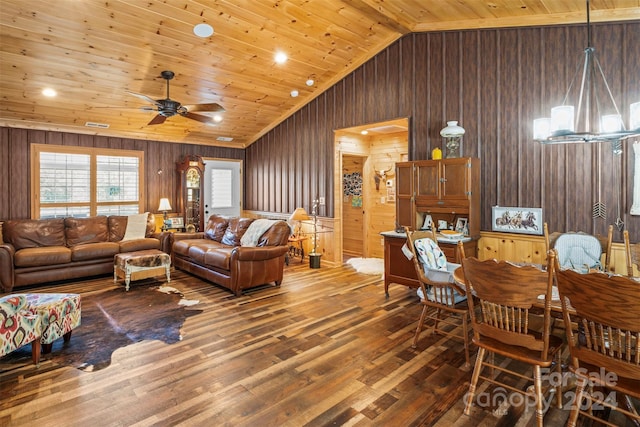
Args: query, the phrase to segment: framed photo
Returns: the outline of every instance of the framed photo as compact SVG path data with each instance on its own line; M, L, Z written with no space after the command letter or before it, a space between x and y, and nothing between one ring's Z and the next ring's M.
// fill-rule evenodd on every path
M468 219L466 218L458 218L456 223L455 230L456 231L461 233L465 235L469 235L468 223Z
M395 188L391 187L387 187L387 194L386 201L390 203L395 203L396 199L396 193Z
M543 235L543 213L541 208L508 207L494 206L492 209L492 230L502 232Z
M184 221L183 217L175 217L171 218L167 218L166 222L167 228L180 228L184 227Z

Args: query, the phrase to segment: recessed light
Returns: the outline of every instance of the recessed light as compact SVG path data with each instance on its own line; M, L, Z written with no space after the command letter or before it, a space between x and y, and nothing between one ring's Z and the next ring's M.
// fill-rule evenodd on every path
M309 79L306 81L306 85L310 87L314 85L314 83L315 83L313 79Z
M367 135L368 133L368 131L366 130L362 130L361 133L363 135Z
M42 90L42 94L45 96L50 97L54 97L58 94L57 93L54 89L50 88L46 88Z
M276 63L281 64L287 61L287 55L283 52L277 52L274 58Z
M212 26L208 24L204 23L200 23L200 24L195 25L193 29L194 34L200 37L204 38L212 36L214 32L214 30Z
M216 138L219 141L225 142L229 142L233 141L233 139L232 137L228 137L220 136Z
M292 90L290 94L292 98L293 97L294 98L298 96L299 94L300 93L296 90Z
M215 116L214 114L213 120L216 122L220 122L224 119L223 118L221 115L217 114Z

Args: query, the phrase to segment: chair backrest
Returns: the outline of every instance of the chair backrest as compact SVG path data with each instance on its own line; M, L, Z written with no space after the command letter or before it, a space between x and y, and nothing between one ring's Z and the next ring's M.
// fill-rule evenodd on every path
M574 366L579 367L581 363L588 363L605 369L623 377L640 380L640 285L635 281L625 277L598 272L582 274L569 270L560 270L556 264L554 268L563 307L563 314L566 325L575 325L567 330L567 338Z
M408 227L404 227L407 238L407 246L412 254L412 260L421 288L421 297L450 306L454 305L461 300L461 294L464 300L464 290L460 289L452 279L451 270L452 263L448 263L444 254L437 245L437 236L435 231L435 227L432 226L430 231L421 230L411 232Z
M551 319L550 314L550 304L552 292L553 277L545 271L533 265L518 266L505 261L487 260L481 261L473 257L469 257L462 260L465 277L467 281L467 299L475 338L479 343L484 338L490 338L508 345L524 347L540 351L543 358L548 356ZM530 330L529 313L534 304L540 304L539 296L544 296L543 332ZM555 260L555 255L552 250L548 256L550 260ZM479 314L475 309L476 300L480 307Z
M631 278L634 274L633 269L634 264L640 272L640 243L631 244L628 229L623 232L626 258L627 271L627 275Z
M552 249L557 249L557 255L561 268L570 268L583 271L599 270L610 271L610 267L613 236L613 225L609 225L607 235L592 235L582 232L571 232L563 233L557 232L549 233L548 226L546 222L543 225L545 243L547 253ZM602 259L603 253L605 255L603 264Z

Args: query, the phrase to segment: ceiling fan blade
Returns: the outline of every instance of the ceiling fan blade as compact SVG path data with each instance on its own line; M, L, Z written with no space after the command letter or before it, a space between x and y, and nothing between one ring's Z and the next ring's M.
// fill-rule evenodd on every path
M128 93L141 99L146 101L147 102L157 106L160 107L163 105L157 101L153 99L148 96L141 94L129 91L125 91Z
M188 110L186 111L193 112L225 112L225 110L220 104L214 103L204 103L202 104L184 105L182 106Z
M153 125L165 123L166 117L160 114L156 115L147 125Z
M215 123L212 118L205 116L188 112L186 112L181 114L183 116L204 123Z

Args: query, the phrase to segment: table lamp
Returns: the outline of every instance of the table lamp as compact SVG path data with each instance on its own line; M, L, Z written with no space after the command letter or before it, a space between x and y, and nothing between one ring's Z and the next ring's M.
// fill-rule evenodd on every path
M163 229L169 228L167 226L167 211L173 210L172 209L170 203L168 199L169 198L161 198L160 201L159 205L158 210L163 212Z
M289 219L291 221L298 221L298 224L294 232L294 235L298 236L300 233L301 228L302 224L302 221L309 220L310 218L305 209L301 207L299 207L295 209L295 210L292 214Z

